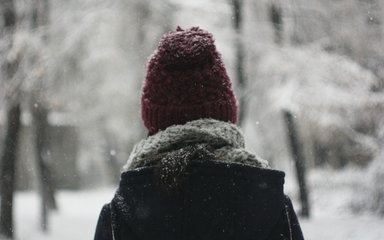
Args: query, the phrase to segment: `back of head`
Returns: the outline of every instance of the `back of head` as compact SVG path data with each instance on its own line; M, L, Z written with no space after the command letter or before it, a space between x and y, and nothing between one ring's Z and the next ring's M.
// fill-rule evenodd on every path
M142 119L150 134L153 134L170 126L176 124L183 124L190 121L202 118L209 118L236 123L237 113L236 101L229 78L220 55L217 51L214 42L213 35L197 27L184 30L178 27L176 31L169 32L162 37L158 46L148 62L147 69L147 73L142 91L141 108Z

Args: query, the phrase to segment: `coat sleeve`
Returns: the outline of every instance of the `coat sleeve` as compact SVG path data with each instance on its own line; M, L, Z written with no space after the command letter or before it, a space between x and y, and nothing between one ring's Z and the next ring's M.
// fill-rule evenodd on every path
M272 231L267 239L270 240L304 240L300 225L292 204L290 199L286 196L284 200L284 207L279 219Z
M110 204L105 204L102 209L100 213L96 228L95 237L94 235L94 240L113 240L112 234L111 215L111 209Z

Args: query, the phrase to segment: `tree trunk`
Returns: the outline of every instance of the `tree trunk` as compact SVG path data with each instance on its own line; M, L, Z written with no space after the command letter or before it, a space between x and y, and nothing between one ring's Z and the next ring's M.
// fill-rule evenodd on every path
M51 170L49 166L50 154L49 148L48 127L49 127L47 119L48 111L46 108L39 104L35 104L32 111L34 122L35 141L35 146L37 166L37 170L39 178L39 182L41 195L41 227L43 231L48 231L48 214L50 209L57 209L57 206L54 193L54 181Z
M0 237L4 237L8 239L14 239L13 210L13 197L15 189L15 176L17 152L20 128L20 117L21 113L19 100L17 94L17 88L14 92L10 93L9 106L7 113L7 129L4 143L4 147L1 159L1 183L0 188L1 192L0 201ZM0 3L0 9L2 13L4 21L4 33L9 33L11 36L15 30L16 22L16 17L15 6L13 0L2 0ZM6 80L12 81L15 74L18 68L19 59L15 58L6 63L5 72ZM12 48L13 42L11 42L9 47Z
M7 117L8 124L7 125L7 131L5 139L4 148L3 154L1 159L2 163L1 176L1 200L0 223L0 235L7 237L5 238L13 239L14 228L13 223L13 196L15 188L15 177L16 165L17 153L18 141L20 129L20 118L21 112L19 103L15 105L10 107Z
M111 182L114 185L118 183L120 178L120 165L117 156L117 147L118 145L112 133L110 133L105 127L104 131L105 143L105 151L107 167L109 171L109 174Z
M35 141L34 140L35 148L38 180L40 188L41 200L41 228L44 232L48 230L48 226L49 210L57 210L57 205L55 197L55 185L51 167L49 166L50 160L49 141L48 130L49 126L48 121L48 110L46 102L43 98L44 94L43 93L44 86L42 85L43 79L47 77L43 72L39 80L40 87L36 88L34 95L32 99L34 104L31 109L34 121ZM34 0L31 25L32 29L36 29L47 26L49 21L49 0ZM42 40L46 45L48 42L48 35L46 30L42 36ZM41 56L37 56L38 59Z
M234 17L233 18L234 29L236 34L235 39L235 52L236 50L235 59L236 79L240 93L238 96L239 105L239 109L238 122L241 127L244 121L246 110L246 101L245 96L246 84L246 80L244 72L244 64L245 56L242 27L243 23L243 15L242 11L243 1L241 0L232 0L233 12Z
M283 36L283 26L282 9L279 5L278 7L275 3L272 3L269 7L269 17L273 27L274 31L274 39L276 44L280 45L282 44Z
M306 179L306 173L305 162L301 146L299 141L299 137L294 120L292 114L288 111L284 111L284 121L286 125L291 152L295 165L296 170L296 174L299 187L299 192L301 204L301 209L300 214L304 217L308 218L310 215L310 209L307 184Z

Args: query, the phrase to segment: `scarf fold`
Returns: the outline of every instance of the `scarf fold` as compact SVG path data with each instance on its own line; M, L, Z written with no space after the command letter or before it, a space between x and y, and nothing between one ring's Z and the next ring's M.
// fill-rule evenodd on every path
M269 168L268 162L260 158L244 149L244 137L238 128L232 123L220 121L212 119L200 119L181 125L174 125L143 140L136 144L130 155L128 160L122 171L126 171L148 166L158 165L170 172L176 173L182 171L190 161L207 161L207 160L241 164L265 168Z

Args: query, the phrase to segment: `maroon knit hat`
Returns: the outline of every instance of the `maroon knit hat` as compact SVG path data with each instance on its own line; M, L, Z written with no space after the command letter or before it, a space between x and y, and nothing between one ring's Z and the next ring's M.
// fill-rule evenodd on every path
M217 52L212 34L197 27L182 30L179 26L176 31L169 32L162 37L157 49L150 58L147 67L147 75L142 89L141 108L142 119L150 134L153 134L170 126L176 124L183 124L190 121L202 118L209 118L236 123L237 117L237 109L235 96L232 90L231 83L219 53Z

